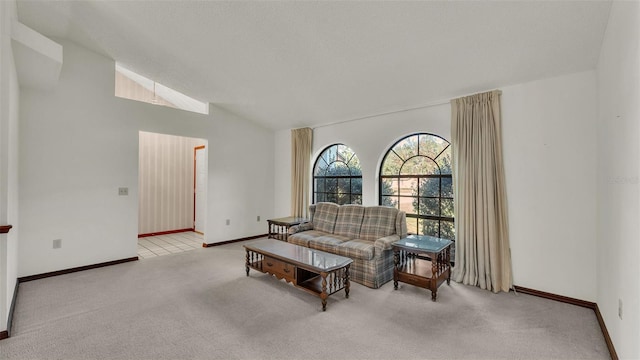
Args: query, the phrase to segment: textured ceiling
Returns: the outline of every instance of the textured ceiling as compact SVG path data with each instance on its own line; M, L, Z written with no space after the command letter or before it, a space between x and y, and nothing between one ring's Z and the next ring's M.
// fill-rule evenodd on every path
M610 7L610 1L531 1L415 2L326 2L100 1L26 1L18 0L19 21L47 36L66 38L107 56L137 72L200 100L208 101L270 128L282 129L331 123L428 104L436 101L516 83L591 69L596 66Z

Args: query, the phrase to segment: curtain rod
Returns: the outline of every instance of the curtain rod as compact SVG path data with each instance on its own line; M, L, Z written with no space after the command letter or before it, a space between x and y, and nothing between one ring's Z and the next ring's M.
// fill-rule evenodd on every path
M329 123L318 125L311 128L314 129L336 125L359 120L398 113L415 110L427 108L442 105L449 104L452 99L445 100L441 100L415 107L397 110L390 111L361 117ZM464 97L487 92L494 91L492 90L478 92L457 97L457 98ZM503 92L500 90L496 90L501 94Z

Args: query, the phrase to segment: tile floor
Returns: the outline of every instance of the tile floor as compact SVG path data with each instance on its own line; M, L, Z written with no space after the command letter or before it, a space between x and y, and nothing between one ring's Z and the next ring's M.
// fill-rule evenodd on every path
M182 232L173 234L145 237L138 239L138 251L137 251L139 259L143 259L175 253L197 249L201 249L204 240L203 235L193 232Z

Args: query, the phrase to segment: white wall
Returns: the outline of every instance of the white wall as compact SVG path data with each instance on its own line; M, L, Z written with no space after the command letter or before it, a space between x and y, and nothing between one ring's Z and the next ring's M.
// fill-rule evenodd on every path
M194 147L206 145L206 141L202 139L146 132L140 132L139 139L139 193L138 234L146 234L167 231L189 229L194 227Z
M16 283L18 267L18 249L17 244L20 227L18 219L18 121L19 97L19 88L16 69L11 44L11 21L17 17L15 2L1 1L0 6L0 225L12 225L13 227L8 234L0 235L0 331L7 331L7 321Z
M596 298L595 287L596 269L594 265L596 257L596 157L596 80L594 71L580 73L503 88L502 104L503 118L503 146L509 213L509 225L514 275L514 284L525 287L594 302Z
M622 359L640 359L640 282L637 277L640 272L640 205L639 187L640 169L640 36L640 6L638 2L625 2L613 1L609 21L602 47L597 70L599 110L598 123L598 191L599 195L598 212L597 302L618 355ZM618 318L618 298L623 301L623 318Z
M516 285L595 302L595 209L596 197L595 142L596 84L594 71L570 75L502 88L503 130L504 152L514 277ZM450 104L444 104L423 109L401 112L314 129L313 162L325 146L335 143L344 143L355 151L361 162L363 173L363 205L378 204L377 175L382 157L388 148L398 139L413 132L431 132L450 140ZM279 214L289 214L288 192L290 183L288 167L290 159L289 130L276 132L276 186L275 211Z
M278 218L292 215L291 206L291 130L283 130L275 132L274 161L274 217Z
M143 131L206 139L209 145L208 208L204 241L212 243L266 233L266 221L256 222L257 214L264 219L271 217L273 209L273 161L274 133L212 105L208 116L114 97L114 61L64 40L55 40L64 46L64 62L58 86L50 92L23 89L21 93L20 150L20 211L22 232L19 244L19 276L24 276L136 256L138 221L138 133ZM62 249L52 249L52 239L62 239ZM118 196L118 187L129 187L129 196ZM225 219L230 219L232 224L225 226Z

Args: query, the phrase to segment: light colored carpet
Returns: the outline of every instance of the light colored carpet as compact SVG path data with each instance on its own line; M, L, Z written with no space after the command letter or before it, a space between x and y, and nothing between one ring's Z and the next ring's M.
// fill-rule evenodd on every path
M430 301L430 291L403 284L395 292L391 281L376 291L353 282L349 300L340 292L329 297L327 311L322 313L320 299L275 278L251 270L249 278L245 276L243 242L181 253L23 283L20 285L11 338L0 341L0 358L5 359L608 359L609 355L604 339L592 310L522 294L498 294L454 283L440 287L437 302Z

